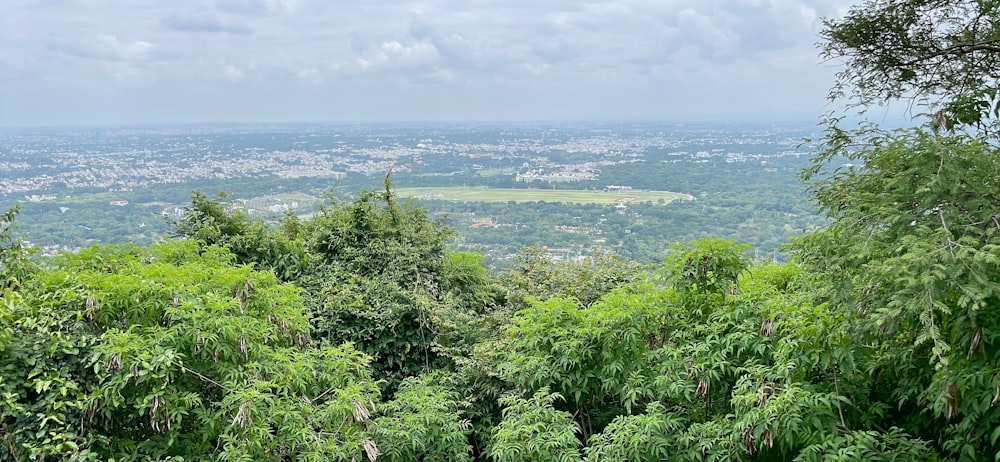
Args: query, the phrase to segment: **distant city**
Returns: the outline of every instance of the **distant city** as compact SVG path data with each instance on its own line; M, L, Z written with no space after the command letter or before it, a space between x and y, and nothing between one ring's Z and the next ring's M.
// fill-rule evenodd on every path
M348 199L360 189L379 186L377 181L391 173L394 183L403 189L425 187L521 189L555 189L561 191L662 191L682 194L711 206L719 194L734 190L731 181L761 181L764 188L795 188L795 201L803 202L795 176L811 152L803 140L812 135L812 123L775 125L665 124L447 124L385 124L215 125L135 127L0 129L0 204L5 208L23 202L22 225L32 243L54 250L72 250L91 242L146 242L169 230L165 220L181 213L191 190L234 192L253 215L310 214L330 192ZM475 212L424 200L431 212L451 211L454 218L473 214L468 223L456 222L480 233L499 227L484 226ZM602 202L583 198L537 196L537 202L569 202L581 206ZM552 229L600 229L597 217L592 222L552 223ZM117 208L113 230L75 212L91 211L94 220L107 220L106 211ZM503 254L508 255L519 245L558 243L524 241L503 243ZM446 202L457 189L416 196ZM717 187L694 179L699 171L719 180ZM482 204L480 212L495 218L497 212ZM591 245L606 243L610 238L605 231ZM463 202L497 202L475 198ZM740 175L741 180L725 176L727 172ZM628 200L617 203L619 213ZM105 228L103 236L92 231Z

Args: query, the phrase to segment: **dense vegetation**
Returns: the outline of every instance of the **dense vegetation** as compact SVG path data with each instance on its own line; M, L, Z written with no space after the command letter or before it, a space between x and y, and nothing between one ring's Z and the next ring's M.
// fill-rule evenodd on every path
M868 124L851 130L832 117L823 150L803 176L831 224L789 243L790 263L756 263L746 246L725 239L703 239L662 249L664 261L653 268L601 253L580 262L550 260L541 249L528 249L502 274L488 275L477 254L448 250L449 230L414 204L397 199L387 177L384 189L363 192L354 202L331 201L308 221L289 216L277 227L250 218L226 198L196 194L175 227L176 239L153 246L97 246L38 265L16 237L14 209L0 216L0 460L305 460L682 461L1000 460L1000 166L995 67L976 66L997 58L999 2L871 1L827 24L828 54L848 59L843 84L856 86L861 105L912 92L937 99L924 125L890 132ZM970 77L930 85L941 66L914 66L940 57ZM874 55L882 43L902 43L899 55Z

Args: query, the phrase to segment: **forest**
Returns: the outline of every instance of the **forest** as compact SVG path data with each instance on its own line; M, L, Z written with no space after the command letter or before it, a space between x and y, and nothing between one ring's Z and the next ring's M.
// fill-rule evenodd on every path
M542 248L527 248L504 271L488 272L480 254L450 248L454 232L416 203L396 196L390 177L349 201L330 200L308 219L290 215L276 225L249 216L226 200L195 192L171 231L173 238L151 245L98 245L40 261L18 236L16 206L0 217L0 460L453 461L1000 461L1000 97L1000 2L985 0L870 0L823 24L821 55L843 67L829 97L851 113L903 100L923 110L908 128L888 129L832 112L818 154L800 176L829 224L786 242L787 263L753 258L750 246L721 238L699 239L663 247L661 262L651 266L600 251L581 261L551 259Z

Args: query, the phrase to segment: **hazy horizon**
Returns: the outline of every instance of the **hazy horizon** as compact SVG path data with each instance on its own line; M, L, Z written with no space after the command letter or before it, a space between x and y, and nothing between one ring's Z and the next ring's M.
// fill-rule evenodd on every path
M108 1L97 5L80 0L10 0L0 5L0 25L8 34L0 46L0 127L145 124L427 121L741 121L809 121L829 109L826 99L837 64L820 62L816 45L823 18L842 15L851 1L787 0L618 1L612 2L558 0L549 2L510 0L403 2L376 0L338 5L318 0Z
M698 125L723 126L733 125L750 127L792 125L797 126L819 124L819 117L811 119L781 119L767 120L727 119L710 120L706 119L647 120L633 119L553 119L519 120L457 119L393 120L383 119L361 120L304 120L272 121L264 120L230 121L138 122L112 122L108 123L96 122L87 122L67 124L46 124L0 125L1 130L116 128L158 128L181 127L244 127L257 128L271 126L293 127L298 126L343 126L432 127L437 126L449 128L464 125L486 127L499 125L532 127L545 126L567 127L578 126L657 125L698 126Z

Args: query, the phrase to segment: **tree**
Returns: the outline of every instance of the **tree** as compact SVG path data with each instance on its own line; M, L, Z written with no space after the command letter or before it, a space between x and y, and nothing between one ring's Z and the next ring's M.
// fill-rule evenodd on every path
M475 342L494 333L503 316L492 316L499 302L498 290L487 276L480 256L447 251L446 243L453 233L440 222L431 220L414 202L397 200L387 175L382 190L362 191L358 199L349 203L333 199L308 220L287 215L278 227L252 220L236 205L227 201L225 194L212 201L195 192L183 218L175 223L177 235L198 241L201 247L224 246L237 257L237 262L273 271L281 280L291 282L303 289L305 305L310 309L314 336L334 346L349 342L372 357L372 366L388 398L403 379L450 365L452 356L469 354Z
M544 437L565 458L579 458L577 447L588 460L661 460L667 453L671 459L697 461L748 460L825 460L838 454L876 454L884 460L905 460L936 455L930 443L895 425L891 419L877 420L884 404L868 395L880 386L869 374L850 367L851 353L860 348L844 326L848 313L813 303L814 278L795 264L753 266L745 259L742 246L727 241L707 240L676 247L655 279L648 278L613 290L586 307L560 297L534 302L517 313L495 356L496 368L509 387L503 419L493 428L496 435L488 451L497 458L521 456L526 452L548 450L534 439Z
M232 238L245 234L249 225L249 219L245 211L234 202L229 200L230 194L220 193L215 200L211 200L203 193L196 191L191 194L191 204L184 208L184 212L181 218L171 221L175 236L190 238L202 242L207 246L216 245L223 246Z
M501 275L503 285L508 291L508 301L521 307L525 306L524 298L528 297L540 300L558 296L573 297L582 305L587 307L612 290L638 280L641 274L642 266L634 261L627 260L619 256L594 249L590 256L579 261L569 260L555 260L548 254L546 249L538 246L524 248L517 256L514 266Z
M864 108L873 104L881 104L901 98L908 98L928 106L936 115L937 124L946 128L955 125L983 125L992 117L995 122L1000 115L1000 101L997 93L1000 82L1000 2L993 0L868 0L852 9L842 18L824 20L822 55L830 60L842 60L844 65L830 94L835 100L845 96L851 104Z
M843 325L828 334L845 348L835 360L836 370L848 385L839 394L862 411L847 438L825 442L829 450L842 443L879 445L894 438L886 427L893 424L913 437L913 442L952 460L993 460L1000 449L1000 411L995 407L1000 395L1000 276L1000 222L1000 196L996 195L999 170L996 127L1000 113L997 97L1000 63L1000 1L878 0L853 8L843 19L826 21L824 53L829 57L846 59L833 94L863 108L907 97L928 111L919 119L926 126L890 131L868 124L857 130L842 130L834 117L814 166L803 173L813 189L815 199L832 223L824 230L807 236L798 243L800 259L817 280L814 303L828 308Z
M36 272L19 297L3 299L12 330L0 349L0 428L5 444L0 449L0 460L145 460L149 459L228 460L352 460L377 454L375 443L369 438L370 412L380 394L367 366L369 358L349 345L317 348L310 340L311 327L298 290L248 266L233 266L233 256L219 247L200 247L192 240L141 249L133 246L96 247L55 259L49 269Z
M387 176L384 191L363 191L357 200L349 204L335 203L322 209L318 215L305 224L308 251L313 255L314 269L302 283L315 297L314 318L318 336L334 344L353 342L373 357L373 369L383 382L389 395L406 378L444 366L448 361L435 347L438 331L433 314L446 306L443 281L446 252L445 241L451 234L442 224L433 222L413 202L397 202Z
M7 289L18 289L29 275L32 266L28 259L30 249L25 249L17 233L15 218L20 209L17 205L0 215L0 291Z
M382 451L380 460L405 462L419 460L429 460L447 462L471 461L471 448L468 443L471 422L459 418L462 406L458 393L439 383L440 378L434 374L427 374L419 378L405 379L392 401L381 407L379 415L373 422L375 439Z
M857 344L851 361L878 380L869 385L888 401L923 408L921 413L888 412L882 417L923 438L940 441L943 452L969 460L996 453L1000 431L982 431L999 427L1000 411L995 406L1000 388L1000 259L1000 197L996 194L1000 168L998 152L982 141L962 134L946 136L920 130L901 132L883 145L867 146L852 155L864 160L864 166L841 170L835 177L817 183L816 198L833 220L828 228L801 241L803 262L829 282L818 299L845 313L846 328Z
M300 220L295 215L285 215L279 227L270 226L261 219L251 220L239 203L230 200L231 195L220 193L214 200L197 191L191 194L191 204L185 207L182 217L172 221L174 236L192 239L206 246L223 246L229 249L241 264L256 264L259 268L270 268L281 281L298 281L307 273L310 266L309 256L305 249Z
M527 399L512 395L501 399L501 404L505 405L504 420L496 427L491 448L491 455L498 462L530 461L535 462L574 462L582 460L579 450L579 442L576 437L579 429L569 413L555 409L552 404L562 397L557 393L550 393L544 387Z

